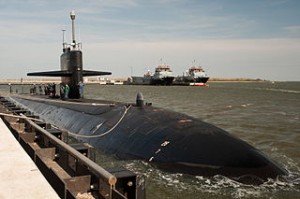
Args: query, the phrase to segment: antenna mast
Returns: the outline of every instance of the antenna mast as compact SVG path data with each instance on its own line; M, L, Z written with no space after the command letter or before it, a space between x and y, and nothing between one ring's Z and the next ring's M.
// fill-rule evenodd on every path
M64 50L67 46L67 43L65 41L65 31L67 30L63 29L62 28L63 37L62 35L63 44L63 48Z
M71 44L75 50L76 45L75 34L75 27L74 23L75 19L75 11L71 11L70 14L70 15L72 22L72 44Z

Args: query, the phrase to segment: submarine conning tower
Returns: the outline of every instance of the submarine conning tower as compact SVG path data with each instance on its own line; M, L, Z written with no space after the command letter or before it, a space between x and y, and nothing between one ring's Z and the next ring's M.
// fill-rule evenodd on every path
M61 77L61 80L64 85L68 84L70 88L69 98L78 98L80 97L79 92L78 85L79 87L80 82L83 82L82 67L82 52L79 50L72 50L69 48L65 49L64 50L64 51L60 58L61 64L61 70L67 70L72 72L71 76L67 76Z
M72 22L72 40L71 44L66 44L64 37L64 29L63 32L63 52L60 58L60 65L61 71L36 72L32 73L27 73L28 76L53 76L51 77L59 76L61 77L61 81L63 85L69 84L70 89L68 98L80 98L79 89L79 85L83 80L83 76L92 76L111 75L111 72L103 72L99 71L83 70L83 63L81 47L81 43L77 43L75 37L75 12L71 10L70 15Z
M81 44L80 43L76 43L75 34L75 27L74 23L75 19L75 12L71 10L70 15L72 22L72 42L69 46L68 44L64 42L64 32L63 35L63 53L60 57L61 70L64 71L71 71L71 76L69 76L61 77L61 80L64 85L68 84L70 88L69 98L80 98L79 90L78 87L80 82L83 82L83 78L82 71L83 69L82 52L80 49L81 48Z

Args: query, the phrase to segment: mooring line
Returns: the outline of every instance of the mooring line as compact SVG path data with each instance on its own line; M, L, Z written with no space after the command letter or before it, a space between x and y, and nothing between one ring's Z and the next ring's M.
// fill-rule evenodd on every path
M87 106L91 106L89 105L96 106L107 106L114 105L114 103L109 104L101 103L94 103L78 101L72 101L64 100L60 100L59 103L64 104L77 104ZM52 99L44 98L33 97L21 96L17 96L20 98L27 100L36 100L42 102L50 102L48 103L54 102L54 103L59 101L57 101Z
M124 118L126 115L131 106L130 104L127 108L125 105L125 108L124 112L122 116L119 120L112 128L105 132L101 134L97 135L89 135L91 136L85 135L79 135L75 133L73 133L63 128L64 132L65 131L72 136L76 138L97 138L102 137L108 134L116 128ZM56 127L54 127L58 129L60 128ZM102 124L99 126L98 124L99 128ZM95 133L94 131L93 133Z
M97 138L102 137L108 134L116 128L124 118L126 115L128 111L131 107L131 105L128 106L124 106L125 108L124 112L120 119L119 120L112 128L107 131L103 133L98 135L79 135L75 133L73 133L69 131L68 130L61 127L57 127L53 125L50 125L57 129L61 129L66 132L72 136L76 137L77 138ZM32 118L28 117L22 114L21 116L14 115L10 114L0 113L0 115L12 117L19 118L27 118L34 121L44 121L40 119ZM93 132L93 134L102 126L102 124L98 124Z

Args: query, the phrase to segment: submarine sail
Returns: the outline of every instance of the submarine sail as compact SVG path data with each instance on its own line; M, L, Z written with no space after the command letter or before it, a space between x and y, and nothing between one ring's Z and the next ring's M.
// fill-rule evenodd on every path
M75 17L75 13L73 10L70 15L72 22L72 43L68 46L63 40L63 52L60 58L61 71L57 71L37 72L27 73L28 76L42 76L57 77L61 77L61 80L64 85L68 84L70 88L69 98L80 98L78 84L83 81L83 77L88 76L94 76L111 75L111 72L94 71L88 70L83 70L82 52L80 49L82 44L76 43L75 36L75 29L74 25Z

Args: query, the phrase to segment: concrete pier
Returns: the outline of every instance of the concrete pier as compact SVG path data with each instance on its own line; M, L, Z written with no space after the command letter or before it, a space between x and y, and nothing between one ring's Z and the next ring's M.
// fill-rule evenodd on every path
M59 198L56 193L41 173L35 164L28 155L23 149L7 127L4 123L0 117L0 184L0 199L12 198L16 199L19 198L35 198L54 199Z

